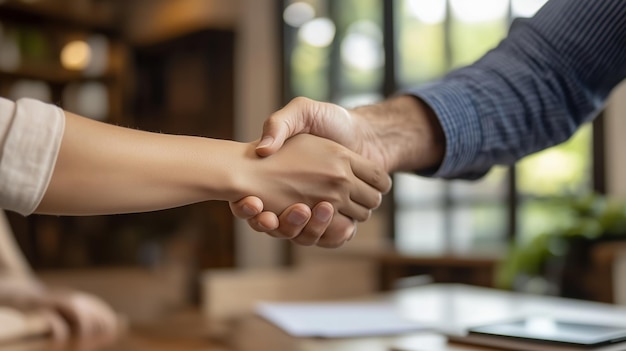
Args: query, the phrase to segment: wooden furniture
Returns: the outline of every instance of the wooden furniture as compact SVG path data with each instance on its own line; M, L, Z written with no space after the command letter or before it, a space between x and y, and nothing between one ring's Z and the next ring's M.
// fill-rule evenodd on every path
M168 317L137 326L133 326L117 339L95 338L87 338L83 340L56 341L45 339L37 339L27 340L16 343L0 345L0 351L141 351L145 350L158 351L184 350L189 351L233 351L229 347L219 340L210 340L207 336L208 325L206 321L198 311L182 311Z
M12 346L0 346L0 351L86 350L101 351L114 350L118 351L151 349L156 351L180 349L191 350L246 351L284 350L297 351L423 351L487 351L491 349L473 347L457 344L448 344L441 334L434 332L415 333L395 336L336 339L294 338L259 317L250 314L236 323L230 333L222 339L212 339L208 337L212 328L211 322L206 320L199 311L186 311L140 326L132 326L126 334L116 341L87 340L77 347L76 343L55 343L44 340L36 340ZM592 323L610 323L626 327L626 308L608 304L551 297L528 295L457 284L433 284L374 296L365 296L357 300L391 301L417 322L448 333L460 333L467 327L530 314L552 315L573 320L582 320Z
M565 277L569 286L574 287L578 297L595 301L610 303L626 303L626 301L620 301L626 293L626 279L620 269L626 259L626 241L612 241L595 244L590 251L587 264L582 267L577 267Z
M392 290L398 287L398 283L405 277L424 276L428 281L436 283L459 283L487 287L493 287L495 273L499 259L499 255L481 255L468 253L433 255L414 255L390 250L374 253L375 260L380 264L381 278L381 289L385 291Z
M389 249L382 249L355 254L374 259L380 266L380 290L388 291L411 284L434 283L459 283L485 287L494 287L495 274L503 253L489 252L479 253L470 251L461 253L431 254L404 253ZM568 262L560 277L561 281L560 296L585 300L609 303L626 303L626 279L622 273L626 268L626 241L615 241L596 243L584 250L584 256L576 256Z
M340 254L346 257L374 262L379 271L379 290L387 291L429 283L456 283L487 287L493 287L496 270L502 254L498 252L467 251L463 252L402 252L387 245L378 245L380 246L353 249L347 246Z
M486 287L494 287L495 275L505 248L500 252L492 252L469 251L454 253L420 253L402 252L388 247L376 248L354 249L347 247L340 255L375 262L379 270L379 290L387 291L429 283L458 283ZM590 248L588 257L568 272L566 290L562 296L606 303L626 303L626 279L622 273L626 266L626 241L611 241L597 244Z

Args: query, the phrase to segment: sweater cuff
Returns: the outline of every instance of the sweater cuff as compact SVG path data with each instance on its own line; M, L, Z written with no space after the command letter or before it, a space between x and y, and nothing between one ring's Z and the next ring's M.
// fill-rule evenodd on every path
M450 82L437 81L404 92L420 99L433 110L439 121L445 135L446 147L443 162L437 170L429 174L420 174L429 177L474 179L481 178L489 169L476 169L472 166L477 159L482 146L483 136L479 117L472 100L464 93L465 89L461 84L450 84Z
M50 181L54 168L60 147L65 124L64 112L58 107L35 100L29 99L21 99L14 103L10 100L0 99L0 113L5 121L8 114L12 115L4 136L0 136L4 141L4 145L0 145L0 174L3 181L0 184L0 207L26 215L33 213L41 201Z

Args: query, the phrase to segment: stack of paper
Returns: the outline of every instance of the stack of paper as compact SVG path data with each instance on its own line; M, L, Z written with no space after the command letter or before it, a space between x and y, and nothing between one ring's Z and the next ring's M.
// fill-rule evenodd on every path
M424 325L404 317L397 307L390 303L262 303L257 306L257 313L293 336L302 337L320 337L331 338L386 335L410 332L427 329Z

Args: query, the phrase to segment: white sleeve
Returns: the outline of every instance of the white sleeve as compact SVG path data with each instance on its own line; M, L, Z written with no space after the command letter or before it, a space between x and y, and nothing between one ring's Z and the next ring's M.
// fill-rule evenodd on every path
M30 99L21 99L15 102L0 97L0 208L14 211L24 215L31 214L38 206L46 190L53 172L62 139L65 123L64 111L53 105Z

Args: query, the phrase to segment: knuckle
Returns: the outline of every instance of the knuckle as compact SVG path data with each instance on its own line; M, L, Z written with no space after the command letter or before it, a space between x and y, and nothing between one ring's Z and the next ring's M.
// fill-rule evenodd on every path
M273 113L264 121L264 127L266 127L266 128L274 125L280 120L280 116L277 112Z
M293 98L290 103L299 104L306 104L310 102L311 101L310 99L303 96L298 96L294 98Z
M359 211L358 216L359 217L355 218L357 221L362 222L367 221L371 216L372 211L371 210L367 210L365 211Z
M379 168L375 168L373 172L371 184L375 184L378 188L379 190L383 190L384 191L388 189L390 185L388 183L388 176L383 170Z
M332 177L330 177L330 184L333 188L338 189L342 189L347 187L350 183L351 182L350 177L347 171L348 170L346 170L342 168L338 168L332 173L334 173Z

